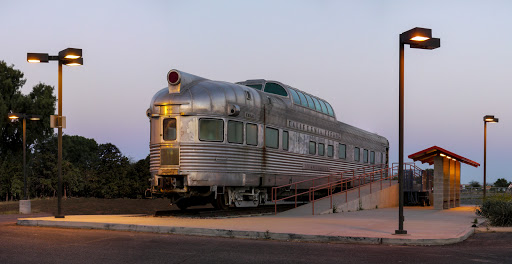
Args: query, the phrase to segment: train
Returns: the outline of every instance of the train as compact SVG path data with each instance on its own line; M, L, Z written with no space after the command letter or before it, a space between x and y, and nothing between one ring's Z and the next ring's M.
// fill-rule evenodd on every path
M389 164L389 143L386 138L339 121L330 102L278 81L254 79L234 83L210 80L172 68L167 74L167 86L154 95L146 112L150 122L150 159L151 187L148 194L152 197L167 197L181 209L196 205L211 203L215 208L226 209L230 207L252 207L270 203L271 188L287 184L377 164Z

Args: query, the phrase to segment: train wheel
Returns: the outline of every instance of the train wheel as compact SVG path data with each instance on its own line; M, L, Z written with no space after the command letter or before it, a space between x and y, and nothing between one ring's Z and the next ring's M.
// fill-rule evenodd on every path
M226 204L226 200L227 194L222 194L224 195L218 195L217 198L213 199L211 203L214 207L215 208L221 210L228 210L230 205Z

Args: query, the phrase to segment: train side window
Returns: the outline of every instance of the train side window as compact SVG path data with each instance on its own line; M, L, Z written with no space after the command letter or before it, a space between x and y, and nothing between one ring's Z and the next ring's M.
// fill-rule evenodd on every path
M279 146L279 130L274 128L266 127L265 130L265 146L267 147L274 148L278 148Z
M376 152L372 151L370 153L370 162L371 164L375 164L375 153Z
M163 139L167 141L177 140L176 139L176 119L174 118L167 118L163 120Z
M276 83L266 83L265 85L264 92L283 96L287 97L288 95L288 94L284 88L280 85Z
M224 121L221 119L211 119L203 118L199 120L199 139L203 141L208 141L221 142L225 139L223 138L224 132Z
M258 144L258 126L255 124L246 123L246 144L249 145L257 146Z
M339 144L338 153L338 157L341 159L346 159L346 145L344 144Z
M293 102L298 105L300 105L301 104L299 96L295 90L291 89L289 89L292 95Z
M262 90L262 84L249 84L245 86L247 86L253 88L257 90Z
M318 143L318 155L323 156L325 155L325 144L321 143Z
M329 157L333 157L334 153L334 149L333 145L328 145L327 150L327 156Z
M354 149L354 161L360 161L360 148L356 147Z
M315 155L316 153L316 142L312 141L310 141L309 144L309 154Z
M296 92L298 93L301 100L301 105L307 107L308 107L307 99L306 98L302 92L298 91Z
M384 163L383 160L383 153L380 153L380 163L383 164Z
M363 151L363 163L368 163L368 151L369 150L365 149Z
M243 144L243 123L238 121L228 121L227 138L229 143Z
M289 132L287 131L283 131L282 142L282 146L283 150L288 150L289 148Z
M320 103L317 98L312 97L313 100L315 105L315 109L320 112L322 111L320 104Z

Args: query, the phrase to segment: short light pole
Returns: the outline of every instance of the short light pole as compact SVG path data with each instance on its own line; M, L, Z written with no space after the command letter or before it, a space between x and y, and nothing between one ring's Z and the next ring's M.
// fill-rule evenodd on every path
M58 107L57 124L51 124L52 127L58 127L58 188L57 192L58 196L58 205L56 218L64 218L62 211L62 136L63 122L64 118L62 114L62 65L75 66L83 65L82 49L68 48L67 49L60 51L58 55L52 56L48 55L48 53L27 53L27 61L31 63L47 63L50 61L58 61Z
M499 121L499 119L494 117L493 115L487 115L483 117L484 125L484 165L483 184L483 198L485 201L486 197L486 133L487 135L486 129L487 123L498 123Z
M22 119L23 145L23 169L24 185L23 200L26 202L23 202L27 205L22 205L22 203L20 203L20 213L30 213L31 210L30 203L28 200L27 184L26 167L26 120L28 119L33 121L37 121L41 119L41 116L35 115L28 115L24 113L9 113L8 116L9 119L14 120ZM27 209L21 209L23 208L21 207L25 208Z
M409 44L411 48L430 49L434 49L440 47L440 38L432 38L431 29L421 28L417 27L400 34L399 41L399 166L398 170L399 194L399 229L395 230L395 234L407 234L407 231L403 227L404 218L403 211L403 187L404 165L404 48L405 44Z

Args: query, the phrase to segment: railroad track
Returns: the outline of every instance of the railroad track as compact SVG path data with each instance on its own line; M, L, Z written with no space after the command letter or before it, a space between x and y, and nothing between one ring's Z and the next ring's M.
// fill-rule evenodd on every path
M267 205L251 208L237 208L233 207L226 210L220 210L209 207L205 208L190 208L186 210L182 210L176 209L172 210L158 211L155 212L154 216L159 217L172 217L195 218L223 218L246 217L254 216L269 215L274 214L275 210L274 205ZM277 212L289 210L296 206L293 204L286 204L282 205L277 205Z

